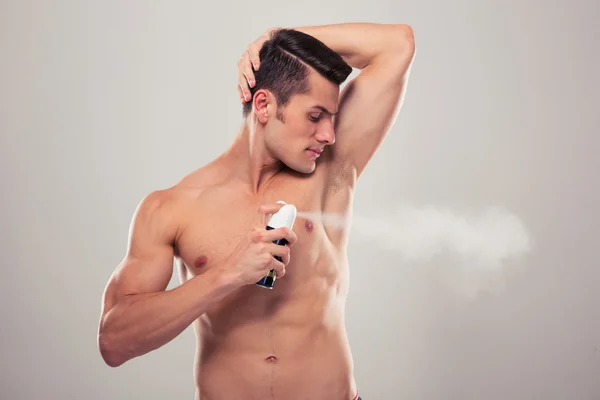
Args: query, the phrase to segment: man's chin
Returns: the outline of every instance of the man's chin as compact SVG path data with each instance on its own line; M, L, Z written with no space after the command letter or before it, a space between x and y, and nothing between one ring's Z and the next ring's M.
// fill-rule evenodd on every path
M310 174L314 172L316 168L316 163L313 163L312 167L308 168L303 172L306 174Z
M306 174L310 174L314 172L316 168L316 162L313 161L313 162L300 165L288 165L289 168L297 172L297 173Z
M316 167L316 162L312 162L309 166L307 166L303 172L303 173L308 174L313 173L315 171Z

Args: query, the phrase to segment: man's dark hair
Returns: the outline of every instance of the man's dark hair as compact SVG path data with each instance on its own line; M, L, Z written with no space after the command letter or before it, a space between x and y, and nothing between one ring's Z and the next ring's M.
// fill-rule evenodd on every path
M254 72L256 85L250 89L251 97L260 89L267 89L274 94L279 107L285 107L293 94L307 93L310 88L308 79L310 66L327 79L335 84L340 85L345 81L352 71L352 67L345 62L340 55L315 38L302 32L291 29L280 29L273 32L271 38L264 43L259 53L260 65L259 70ZM243 108L243 116L246 117L252 109L252 101L248 101ZM283 116L279 110L277 117L283 121Z

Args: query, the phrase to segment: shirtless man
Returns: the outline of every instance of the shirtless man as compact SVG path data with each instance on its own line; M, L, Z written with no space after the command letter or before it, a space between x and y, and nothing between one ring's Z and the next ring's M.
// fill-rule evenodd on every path
M348 400L358 398L344 316L349 276L346 252L348 229L332 230L317 220L297 219L292 231L285 228L266 231L267 218L281 207L278 199L295 205L299 211L351 214L352 198L356 181L384 138L401 106L415 49L412 31L408 25L350 23L293 29L271 29L251 44L240 60L238 90L244 110L241 128L233 143L222 155L190 174L174 186L147 194L140 202L132 218L126 255L111 277L105 289L98 335L99 348L104 361L113 368L165 345L192 324L197 344L194 371L197 400ZM254 284L274 268L277 278L272 290ZM167 291L175 259L182 285ZM340 86L352 70L349 66L362 70L340 93ZM272 240L287 238L289 246L274 245Z

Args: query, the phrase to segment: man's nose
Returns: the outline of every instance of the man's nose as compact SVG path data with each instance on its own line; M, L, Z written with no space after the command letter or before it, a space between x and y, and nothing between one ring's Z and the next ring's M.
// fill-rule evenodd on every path
M320 143L327 145L330 145L335 143L335 135L334 130L332 125L328 124L321 127L317 133L316 138Z

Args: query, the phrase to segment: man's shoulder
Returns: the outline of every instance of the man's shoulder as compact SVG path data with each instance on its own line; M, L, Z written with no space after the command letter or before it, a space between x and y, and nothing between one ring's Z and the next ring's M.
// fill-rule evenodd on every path
M178 232L181 224L190 208L192 192L197 191L184 187L179 184L176 184L170 187L152 190L142 197L138 204L134 214L134 220L139 221L149 227L159 227L163 231L167 231L174 235Z
M177 199L177 195L175 192L174 187L170 187L170 188L156 189L144 195L139 202L135 213L140 216L144 216L154 219L152 220L162 219L167 215L171 214Z
M147 195L150 201L161 204L166 207L174 206L180 209L186 205L184 204L196 203L198 199L202 197L211 187L218 186L221 182L216 166L212 164L207 164L196 169L188 173L179 179L179 181L169 187L154 190Z
M176 200L177 196L176 190L176 186L172 186L167 188L155 189L149 192L143 196L140 202L140 206L153 211L158 211L159 209L168 207L172 202Z
M144 196L140 204L151 210L158 212L162 210L168 210L170 213L172 209L182 209L183 206L193 200L198 198L205 190L206 186L200 183L194 184L185 181L181 181L171 186L151 191Z

